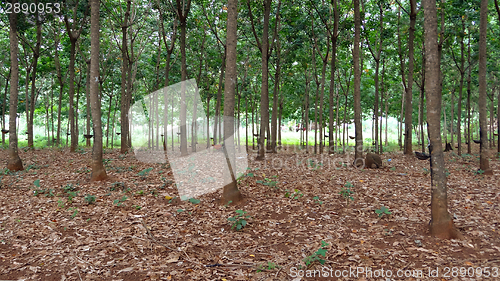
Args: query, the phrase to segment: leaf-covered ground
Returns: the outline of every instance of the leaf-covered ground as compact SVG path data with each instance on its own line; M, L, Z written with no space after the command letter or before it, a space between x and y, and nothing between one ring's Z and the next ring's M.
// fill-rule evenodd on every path
M500 166L498 160L492 159L493 176L485 176L478 172L478 154L459 157L452 152L446 153L449 209L456 225L465 236L465 240L441 240L428 236L428 225L430 218L430 186L429 163L397 152L383 154L384 168L360 170L344 164L352 161L352 155L341 154L316 156L289 148L275 155L268 155L265 162L250 161L251 168L238 182L245 201L237 205L222 206L218 201L222 190L188 201L178 200L171 169L165 164L146 164L138 162L133 154L121 155L118 150L105 150L104 159L110 182L89 183L91 148L71 154L67 149L19 150L26 170L12 174L3 169L0 186L0 279L22 280L299 280L303 274L305 280L318 280L320 274L343 276L323 280L432 280L437 271L441 280L495 280L500 266L499 205ZM239 209L247 222L239 232L231 228L228 219L237 215ZM7 150L0 150L0 159L8 159Z

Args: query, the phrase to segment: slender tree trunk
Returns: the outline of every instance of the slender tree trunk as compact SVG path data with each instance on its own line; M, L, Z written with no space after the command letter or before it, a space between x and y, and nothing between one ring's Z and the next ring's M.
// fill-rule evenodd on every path
M265 159L265 140L264 135L266 134L267 128L269 124L269 105L268 82L268 76L269 68L268 70L269 48L269 23L271 4L271 0L264 0L264 17L262 37L261 50L261 54L262 62L261 66L262 70L261 101L260 108L261 123L259 136L258 141L258 155L255 160L261 161Z
M78 135L76 132L75 118L74 103L74 97L75 89L74 85L75 77L75 65L76 55L75 57L76 49L76 42L80 34L79 31L75 36L75 33L68 30L68 32L70 35L70 41L71 45L70 50L70 61L68 70L69 74L69 114L70 132L71 140L70 151L75 152L78 146Z
M187 0L186 6L183 0L182 5L180 0L176 0L177 4L177 12L179 17L180 27L180 40L181 62L181 81L187 81L186 50L186 37L187 17L190 10L191 0ZM180 146L181 156L188 156L187 147L187 139L186 116L186 86L183 82L181 89L180 114L180 133L181 141Z
M442 147L440 127L441 102L440 63L438 47L437 20L437 10L435 0L423 0L426 54L426 80L425 85L427 96L427 117L431 156L430 161L432 188L430 233L434 236L446 239L452 239L461 237L461 235L455 228L451 217L448 211L447 188L444 158Z
M335 141L334 139L333 110L335 81L336 63L337 40L338 36L339 14L337 6L337 0L332 0L333 12L333 16L334 21L333 26L333 32L330 34L331 40L332 55L330 65L331 76L330 80L329 99L329 121L328 125L329 135L329 154L332 154L337 148L337 133L339 128L338 119L338 100L339 98L338 93L338 89L336 92L337 106L335 110L336 112L336 118Z
M11 68L10 77L11 85L10 90L9 113L9 159L7 163L7 168L11 171L17 171L24 170L23 165L18 153L18 143L16 123L17 117L18 95L18 76L19 72L18 59L18 43L17 20L17 14L12 12L9 16L10 27L9 31L10 47L10 54ZM11 4L17 3L17 0L13 0Z
M385 108L385 146L388 146L388 107L389 103L388 102L388 98L386 99Z
M90 66L91 60L88 60L87 63L88 68L87 69L86 91L86 134L88 135L92 134L90 132L91 115L90 88ZM88 148L91 144L90 138L86 138L86 145Z
M101 101L99 91L99 86L98 82L99 78L99 0L91 0L91 45L90 84L90 96L92 107L92 113L94 136L94 141L92 157L92 168L91 181L101 181L107 179L107 175L102 162L103 145L102 141L103 137L101 123Z
M5 130L5 115L7 99L7 92L9 88L9 84L10 76L12 71L12 67L9 71L9 77L5 77L4 100L3 98L2 109L2 130ZM6 145L5 144L5 135L2 131L2 146Z
M451 105L450 122L450 128L451 138L451 142L452 148L454 145L454 128L453 124L454 118L454 109L455 105L454 100L454 90L451 94Z
M400 147L401 151L403 147L403 141L402 143L403 135L402 128L403 122L404 114L405 96L407 95L402 95L401 108L400 120L399 124L398 139L398 143Z
M276 69L274 82L273 99L273 106L271 120L271 135L270 137L271 141L270 143L271 153L277 153L277 133L278 127L277 120L278 110L279 112L278 106L279 82L281 69L280 60L280 52L281 50L279 41L279 37L277 37L277 47L276 51L277 55L276 60Z
M471 155L471 132L470 134L471 126L471 58L470 36L469 34L468 51L468 68L467 91L467 145L468 145L467 149L467 153Z
M355 133L355 137L356 145L355 143L354 165L357 165L356 161L363 159L363 140L362 131L361 108L361 80L360 57L360 33L361 31L360 26L361 22L360 17L360 6L359 8L360 0L354 0L354 23L355 27L354 46L353 51L354 73L354 111Z
M479 49L479 71L478 75L479 83L479 98L478 102L479 112L480 142L480 169L484 171L485 174L489 175L493 175L493 171L490 169L488 156L488 139L487 116L487 85L486 74L487 44L486 40L487 32L488 4L488 0L481 0L480 17L480 26Z
M309 91L308 93L309 87L309 83L307 70L306 68L305 76L306 74L306 79L305 98L304 115L304 119L305 121L303 125L306 125L302 127L306 128L305 129L305 145L306 153L309 153L308 146L308 141L309 121Z
M225 74L226 58L226 53L224 49L224 52L222 56L222 61L221 70L219 78L217 97L215 112L214 121L214 131L213 136L214 140L214 144L216 144L223 141L217 138L218 128L219 123L221 123L220 117L220 113L222 100L222 90L223 78ZM220 135L220 130L219 132L219 137Z
M417 15L416 0L410 0L410 20L408 48L409 57L408 78L408 86L405 93L406 97L405 120L405 139L404 143L405 149L405 154L413 154L412 145L412 114L413 110L412 105L412 88L413 82L414 60L414 38L416 19Z
M32 59L33 71L31 77L31 85L30 104L29 117L27 120L28 143L28 147L32 148L34 147L33 136L33 122L35 107L35 103L38 95L36 89L36 83L37 67L38 59L40 55L41 38L42 28L42 23L37 20L36 29L36 38L37 42L33 50L33 61Z
M221 203L226 205L230 202L235 203L240 201L243 199L241 194L238 189L235 175L236 173L236 167L234 141L234 124L235 90L237 83L237 68L236 64L237 56L236 46L237 44L237 10L238 0L228 0L227 11L228 11L227 26L227 37L226 41L227 47L227 62L224 95L224 148L228 169L225 169L226 175L230 179L230 183L225 185L223 189L223 193Z
M106 147L109 147L109 141L108 143L109 138L110 128L110 120L112 108L112 104L113 94L111 94L110 97L109 103L109 107L107 117L107 122L106 129L107 127L106 134Z
M122 46L121 50L122 52L121 57L122 61L121 72L121 114L120 118L121 126L121 153L123 154L127 153L129 149L128 142L129 127L128 104L129 99L128 94L127 75L129 71L130 67L129 66L130 62L128 54L128 33L129 21L131 5L131 0L127 0L126 5L126 10L124 15L124 19L121 26L122 32Z

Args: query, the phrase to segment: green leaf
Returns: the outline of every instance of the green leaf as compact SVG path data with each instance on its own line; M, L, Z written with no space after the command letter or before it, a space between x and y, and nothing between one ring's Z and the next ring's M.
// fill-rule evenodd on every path
M196 204L200 203L200 200L199 199L191 198L190 197L189 202L190 202L194 204Z
M34 185L39 188L40 186L40 179L38 179L34 181Z
M318 255L321 255L325 257L326 255L327 250L325 249L318 249L318 251L316 251L317 256Z

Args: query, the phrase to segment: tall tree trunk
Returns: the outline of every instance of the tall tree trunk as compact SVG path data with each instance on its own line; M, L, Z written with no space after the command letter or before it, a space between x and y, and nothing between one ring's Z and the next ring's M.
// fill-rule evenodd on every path
M18 153L18 143L16 123L17 117L18 95L18 76L19 72L18 59L18 43L17 20L17 14L12 12L9 16L10 30L9 28L10 50L10 56L11 68L10 77L11 85L10 90L9 113L9 159L7 163L7 168L11 171L17 171L24 170L23 165ZM17 3L17 0L13 0L11 4Z
M217 97L215 112L214 119L214 131L213 135L214 141L214 145L222 141L222 140L218 139L217 136L219 123L221 122L220 118L220 114L222 99L222 90L223 78L225 74L226 58L226 54L225 49L222 56L222 61L221 70L219 78ZM220 137L220 133L219 131L219 135Z
M33 71L31 77L31 90L29 106L30 107L29 112L29 117L27 121L28 147L32 148L34 147L33 138L33 129L35 105L38 94L36 90L36 79L38 58L40 57L41 36L42 28L42 23L37 20L36 29L36 42L35 47L31 50L33 50L33 56L32 63Z
M470 36L469 34L468 47L468 68L467 89L467 145L468 145L467 149L467 153L471 155L471 132L470 134L471 128L471 67L471 55Z
M408 48L409 56L408 79L408 86L405 93L406 97L405 120L405 139L404 143L405 147L405 154L413 154L412 145L412 114L413 110L412 105L412 88L413 82L414 60L414 38L415 28L417 13L416 4L416 0L410 0L410 20Z
M479 84L479 98L478 102L479 112L480 142L480 169L484 171L485 174L489 175L493 175L493 171L490 169L488 156L488 139L487 116L487 96L486 89L487 85L486 74L487 44L486 40L487 32L488 4L488 0L481 0L480 17L480 26L479 49L479 70L478 74Z
M460 80L458 97L457 122L457 133L458 151L458 155L462 156L462 132L461 128L462 120L462 103L463 87L465 71L464 67L465 59L464 52L465 54L465 48L463 35L465 32L465 22L462 18L462 33L460 36L460 42L461 54L459 72L460 70Z
M337 0L332 0L333 12L334 13L333 17L334 21L333 26L333 32L330 33L331 41L332 55L330 65L331 76L330 80L329 99L329 121L328 125L329 137L329 155L336 151L337 141L337 133L339 128L338 119L338 109L339 111L338 102L339 97L338 94L338 89L336 92L337 105L336 109L336 118L335 141L334 139L333 110L334 92L335 84L336 60L337 42L338 34L339 14L337 4Z
M58 115L58 127L57 131L56 144L58 145L60 144L61 132L61 114L62 104L63 92L65 81L63 78L60 62L59 57L59 50L58 52L59 46L60 38L58 33L55 30L54 43L54 49L55 47L54 54L54 64L56 69L58 81L59 83L59 94Z
M237 10L238 0L228 0L227 9L227 37L226 41L227 51L226 71L224 93L224 148L228 169L225 169L226 174L230 179L230 183L224 186L221 203L224 204L240 202L243 198L237 186L236 176L236 163L234 143L234 124L235 90L237 83L237 66L236 68L237 52L236 48L237 42Z
M354 0L354 17L355 31L353 52L354 72L354 111L355 133L355 142L356 140L354 159L354 166L363 159L363 140L362 131L361 108L361 80L360 57L360 26L361 22L360 17L360 6L359 8L360 0Z
M404 112L405 98L406 95L402 95L401 106L401 111L399 123L398 138L398 143L400 147L401 151L403 147L403 141L402 143L403 135L402 128L404 116Z
M180 39L181 61L181 81L187 81L186 49L186 37L187 17L190 10L191 0L187 0L186 6L184 5L184 1L176 0L177 4L177 13L179 18L180 26ZM180 133L181 141L180 146L181 156L185 156L188 155L187 146L187 139L186 116L186 82L184 82L181 86L180 118Z
M76 28L77 20L77 15L78 1L77 1L73 11L73 21L71 27L67 17L64 17L65 24L66 28L70 41L70 58L68 70L69 74L69 115L70 133L71 139L70 152L75 152L78 146L78 135L76 126L75 115L74 103L75 85L75 75L76 45L77 41L80 36L83 27L83 23L79 29ZM62 83L62 77L59 77L60 83ZM85 22L86 14L84 15L83 22ZM60 73L60 66L58 71Z
M305 140L305 145L306 153L309 153L308 146L308 141L309 121L309 83L307 69L305 73L306 77L306 81L305 96L304 115L304 123L302 127L305 128L304 134Z
M441 102L440 63L438 47L437 20L437 10L435 0L423 0L424 16L425 41L426 49L426 78L425 85L427 96L427 113L428 131L430 142L430 150L431 156L430 161L432 189L430 234L434 236L446 239L452 239L461 237L461 235L455 228L451 217L448 211L447 188L444 158L442 147L440 127Z
M130 67L130 62L128 54L128 32L131 4L131 0L127 0L125 13L121 28L122 30L122 40L121 57L122 61L121 74L121 112L120 116L121 128L121 153L123 154L127 153L130 147L128 146L129 124L129 118L128 114L129 104L129 96L127 79L127 75L129 71Z
M9 88L9 84L10 76L12 71L12 68L11 68L8 75L9 77L5 77L4 100L3 98L2 107L2 128L1 126L2 132L2 146L6 145L5 144L5 133L2 131L6 129L5 124L5 115L7 99L7 92Z
M280 60L280 55L281 50L280 46L279 37L276 37L277 43L276 55L277 53L276 62L276 67L274 83L273 98L273 106L271 120L271 138L270 136L271 141L270 143L271 153L277 153L277 129L278 131L277 117L279 109L278 108L279 82L281 69ZM278 18L279 20L279 15Z
M271 0L264 0L264 17L262 37L261 50L261 55L262 61L261 65L262 71L261 99L260 108L261 123L259 136L258 141L258 155L255 160L261 161L265 159L265 136L269 122L269 105L268 82L268 76L269 68L268 70L269 48L269 23L271 4Z
M94 136L94 140L92 158L92 168L91 181L100 181L105 180L108 178L102 162L103 146L103 138L101 122L101 101L99 91L99 36L99 0L91 0L91 45L90 84L90 94L92 113Z
M90 58L87 62L87 70L86 91L86 135L90 135L91 134L90 130L91 116L91 112L90 91L90 67L91 61ZM91 142L90 138L86 138L86 145L88 148L91 144Z

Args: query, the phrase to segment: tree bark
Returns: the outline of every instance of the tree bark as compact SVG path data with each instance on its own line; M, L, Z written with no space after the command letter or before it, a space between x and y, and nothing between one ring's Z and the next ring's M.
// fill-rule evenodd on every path
M412 114L413 110L412 103L412 88L413 82L414 60L414 38L416 19L417 15L416 4L416 0L410 0L410 25L409 30L408 49L409 55L408 78L408 84L405 95L406 95L405 122L405 139L404 137L405 154L409 155L413 153L412 146Z
M23 165L18 153L18 143L16 123L17 117L18 95L18 76L19 72L18 59L18 43L17 20L17 14L12 12L9 16L10 29L9 27L10 51L11 70L10 75L11 86L10 89L9 114L9 159L7 163L7 168L11 171L17 171L24 170ZM17 0L13 0L11 4L17 3Z
M37 66L38 60L40 56L41 38L42 28L42 22L37 20L36 29L36 43L34 48L32 48L33 52L33 61L32 59L33 71L31 77L31 85L30 104L29 117L27 121L28 141L28 147L32 148L34 147L33 136L33 127L34 119L35 103L37 99L38 94L36 90L36 82Z
M94 140L92 158L92 168L91 181L100 181L108 179L102 160L103 148L103 136L101 122L101 101L99 91L99 33L99 0L91 0L91 52L90 75L90 96L92 107L92 113L94 136Z
M75 152L78 146L78 136L75 119L74 101L75 87L75 76L76 44L80 36L83 26L83 22L81 27L77 30L76 26L77 20L77 15L78 1L77 1L73 10L73 21L71 27L66 15L64 18L66 28L70 41L70 58L68 70L69 74L69 113L70 133L71 141L70 148L70 152ZM62 79L63 78L59 77L60 82L62 88ZM85 22L87 13L85 15L82 21ZM60 66L58 71L60 74Z
M488 152L488 139L487 116L487 96L486 89L487 85L486 74L487 44L486 40L487 32L488 2L488 0L481 0L480 17L480 25L479 48L479 70L478 74L479 84L479 98L478 102L479 112L480 144L480 169L483 170L485 175L494 175L489 165Z
M242 196L237 186L236 175L236 169L234 139L234 118L235 96L235 89L237 82L237 66L236 68L237 52L236 48L237 42L237 13L238 0L228 0L227 9L227 37L226 42L227 50L226 71L224 93L224 147L226 159L228 166L225 170L226 176L230 178L230 183L224 186L222 197L221 204L235 203L242 200Z
M363 158L363 140L362 131L361 108L361 80L360 57L360 26L361 22L360 17L360 6L359 8L360 0L354 0L354 16L355 32L353 52L354 70L354 111L355 133L355 137L356 145L355 143L354 165L357 166L357 162L361 162Z
M128 146L129 124L128 118L129 100L129 96L127 78L128 73L130 68L129 64L130 64L128 52L128 29L130 25L129 21L130 15L131 4L131 0L127 0L125 13L121 28L122 30L122 45L121 50L122 54L121 57L122 61L121 76L121 111L120 115L121 129L121 153L123 154L127 153L130 147Z
M425 85L427 96L427 113L428 131L430 142L430 152L431 156L430 160L432 197L431 202L431 214L430 233L434 236L445 239L451 239L460 238L461 234L455 229L451 216L448 212L447 189L445 170L444 156L442 148L440 123L441 111L441 94L440 71L440 60L438 48L437 19L437 10L435 0L423 0L424 16L424 22L426 53L426 62L425 66L426 70L426 78Z
M186 81L187 79L186 50L186 37L187 17L189 13L191 4L191 0L187 0L186 6L184 1L176 0L177 6L177 14L179 19L180 33L181 31L180 38L181 62L181 81ZM180 135L181 141L180 146L181 156L188 156L187 145L187 139L186 116L186 85L184 82L181 87L180 115Z

